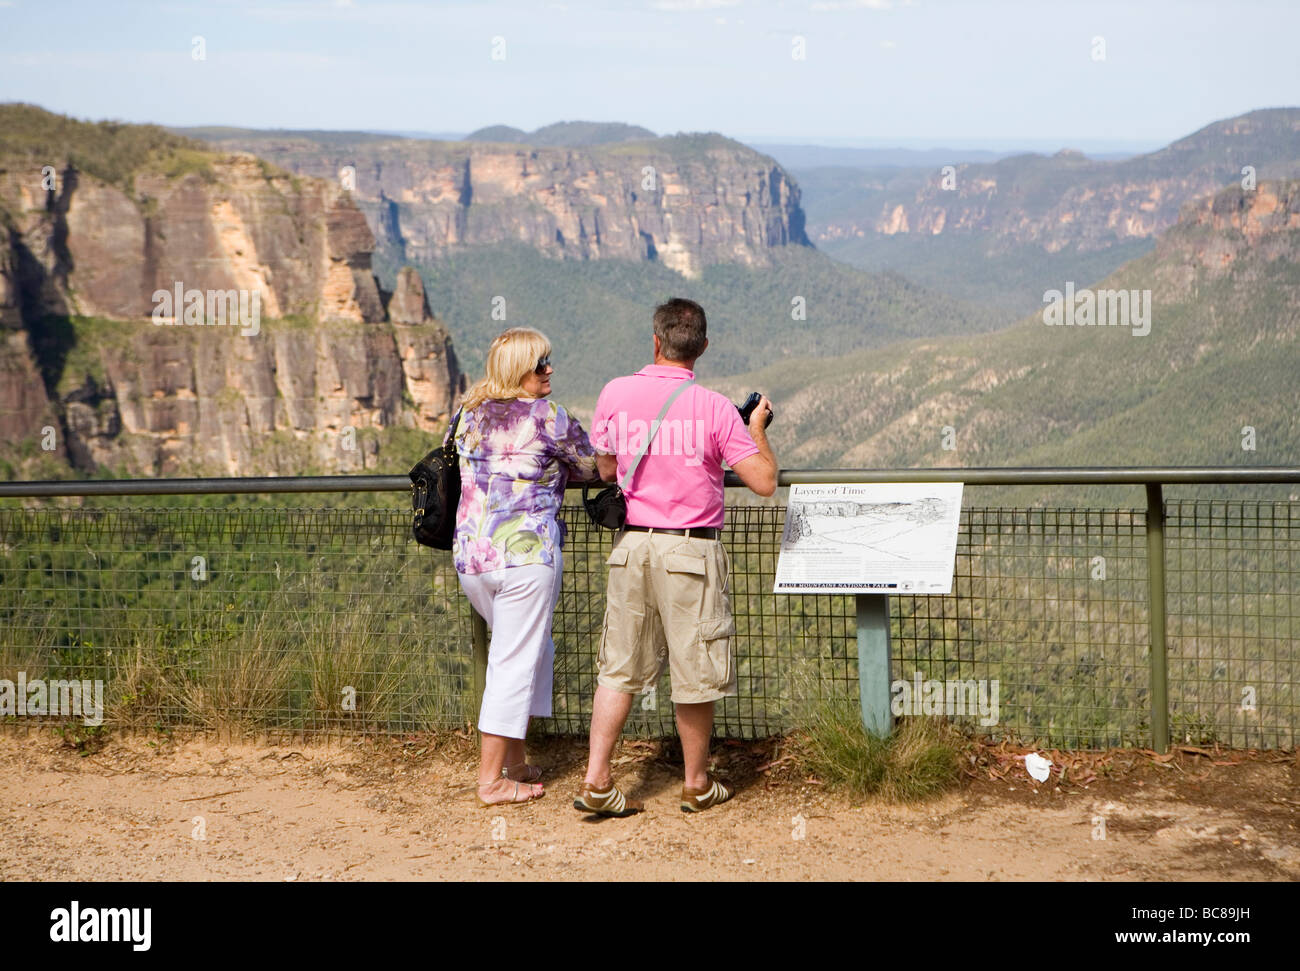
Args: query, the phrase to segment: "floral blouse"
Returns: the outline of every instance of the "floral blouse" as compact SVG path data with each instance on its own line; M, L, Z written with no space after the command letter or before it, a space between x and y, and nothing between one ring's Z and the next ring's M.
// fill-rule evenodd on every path
M542 399L488 400L461 417L456 436L462 488L453 545L454 566L460 574L478 574L515 566L556 563L556 550L563 546L564 524L556 520L568 479L591 480L597 479L595 451L579 422L553 401Z

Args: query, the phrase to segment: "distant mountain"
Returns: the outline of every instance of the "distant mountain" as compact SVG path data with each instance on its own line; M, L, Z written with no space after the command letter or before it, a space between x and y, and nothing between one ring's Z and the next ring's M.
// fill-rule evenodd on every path
M527 133L520 129L502 125L489 126L465 136L465 141L514 143L541 146L565 146L584 147L630 141L639 141L656 138L655 133L639 126L613 122L606 123L577 121L555 123Z
M1024 154L989 163L952 163L954 170L946 181L942 168L933 170L918 182L916 173L871 188L855 213L816 212L819 222L813 240L853 237L860 231L886 235L913 234L928 236L955 234L982 235L1007 245L1033 243L1052 253L1070 245L1093 251L1133 237L1149 238L1176 222L1181 204L1243 179L1243 168L1252 167L1256 181L1300 175L1300 107L1262 110L1212 124L1158 151L1117 162L1092 160L1077 151L1063 150L1051 156Z
M432 307L456 336L458 358L473 375L493 337L512 322L539 327L555 342L557 394L592 397L611 375L643 364L653 306L674 294L702 300L719 338L708 357L709 374L737 373L769 361L810 353L835 355L923 334L987 332L1006 320L994 313L931 292L895 275L866 273L837 263L807 246L797 188L776 162L718 134L679 135L580 148L498 143L359 140L280 138L251 133L215 143L224 149L248 149L291 171L330 179L346 170L355 177L353 197L365 212L379 242L373 265L384 281L406 262L420 268Z
M1155 251L1133 261L1091 289L1151 291L1149 334L1135 337L1135 326L1046 326L1041 310L1010 329L981 337L915 341L829 360L786 361L758 372L715 382L734 396L758 388L772 395L778 416L770 434L782 463L793 467L873 467L1111 465L1289 465L1300 456L1300 192L1300 181L1263 182L1252 192L1235 186L1187 204L1181 220L1157 239ZM1246 425L1254 430L1253 450L1243 449ZM951 429L952 451L944 447L945 429Z
M691 279L713 264L767 265L777 248L808 246L797 185L775 161L718 134L691 134L577 147L556 147L490 142L444 142L366 137L349 140L336 134L189 131L223 150L247 150L293 172L338 181L344 179L366 216L382 251L393 260L428 265L466 248L523 243L550 257L566 260L623 259L660 263ZM583 123L565 123L539 132L583 137Z
M464 141L475 142L526 143L529 135L521 129L504 125L494 125L482 128L470 133L464 137Z
M1217 122L1158 151L1118 161L1095 160L1069 150L1050 156L1026 154L987 163L946 162L953 167L796 169L813 243L833 256L869 270L892 269L962 298L984 301L1019 314L1035 305L1050 280L1066 277L1085 285L1149 249L1156 234L1175 223L1182 204L1251 176L1256 180L1300 177L1300 109L1276 107Z

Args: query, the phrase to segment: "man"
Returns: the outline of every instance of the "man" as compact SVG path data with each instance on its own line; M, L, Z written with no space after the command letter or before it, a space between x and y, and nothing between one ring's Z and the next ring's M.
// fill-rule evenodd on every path
M602 815L625 817L644 808L628 800L612 780L610 760L635 696L654 688L667 662L685 766L681 805L683 811L702 811L730 798L733 790L708 775L707 764L715 701L737 693L732 638L735 632L727 590L727 560L719 538L724 519L723 463L729 464L746 486L763 497L775 493L778 468L764 431L771 405L764 396L751 415L748 432L735 405L722 395L692 384L681 390L658 425L654 421L672 394L694 378L694 363L707 347L705 310L693 301L677 298L660 305L654 313L654 363L633 375L612 380L602 391L594 412L592 441L602 479L621 482L649 434L651 443L626 487L627 525L618 535L608 561L607 603L598 662L598 680L593 706L588 768L574 808Z

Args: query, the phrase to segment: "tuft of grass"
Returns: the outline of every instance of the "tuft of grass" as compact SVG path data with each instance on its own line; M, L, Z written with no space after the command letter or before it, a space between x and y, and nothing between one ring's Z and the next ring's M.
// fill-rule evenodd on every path
M141 730L156 724L163 707L167 689L167 650L159 633L163 621L136 635L130 646L112 653L109 674L105 687L105 721L121 730Z
M170 709L181 713L185 721L233 737L251 733L268 727L284 717L292 674L291 660L259 619L247 636L219 641L207 650L208 669L198 676L180 676L164 684L164 700Z
M296 637L304 646L298 662L304 666L310 710L317 722L329 728L356 722L370 730L387 731L390 719L395 720L408 693L407 678L413 671L412 656L393 647L384 633L385 618L382 609L359 600L344 609L321 614L301 613L296 623ZM351 694L352 709L343 709L346 694Z
M803 747L806 767L826 783L859 799L873 794L894 802L913 802L930 798L956 785L959 779L959 757L965 743L960 735L940 719L908 718L889 736L881 739L865 731L857 704L849 698L830 698L819 703L809 714Z

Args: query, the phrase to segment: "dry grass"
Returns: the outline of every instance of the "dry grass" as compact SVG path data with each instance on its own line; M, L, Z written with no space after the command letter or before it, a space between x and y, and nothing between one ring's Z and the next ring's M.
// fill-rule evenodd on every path
M968 745L961 735L940 719L908 718L889 736L881 739L865 731L857 704L851 699L835 698L820 702L811 712L798 746L807 768L830 785L858 798L873 795L897 802L912 802L929 798L956 786L960 777L959 756Z

